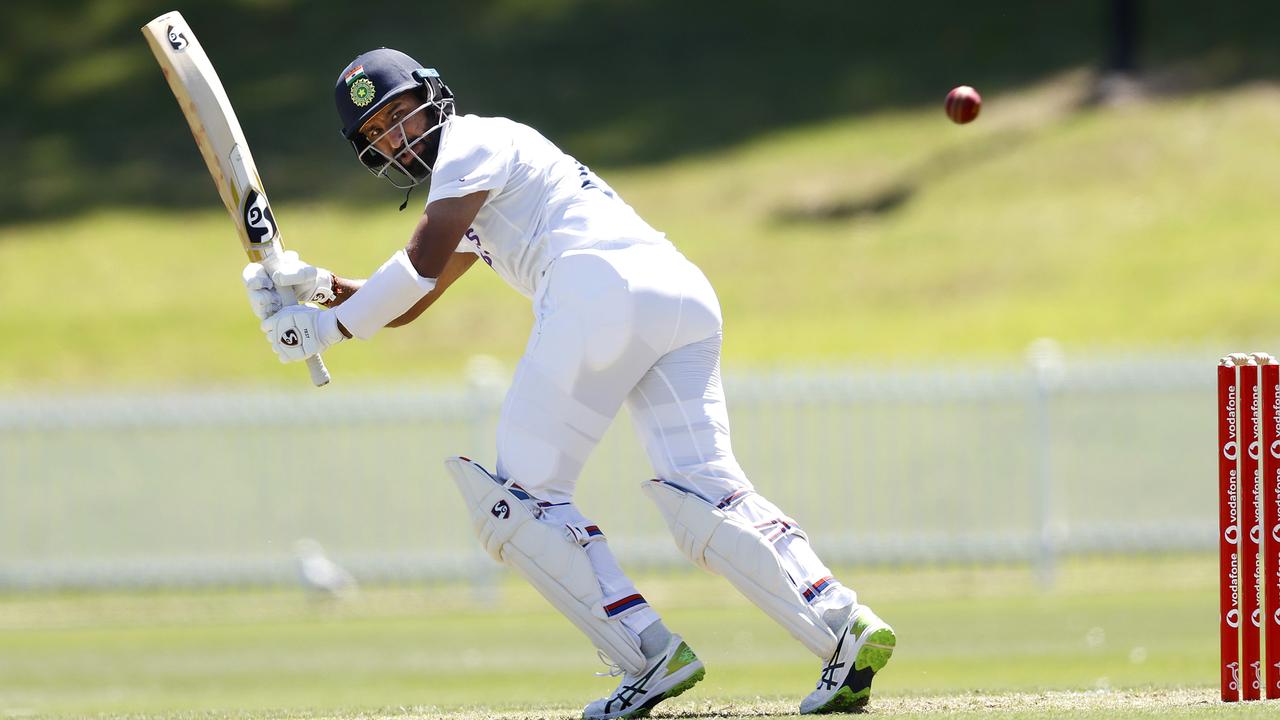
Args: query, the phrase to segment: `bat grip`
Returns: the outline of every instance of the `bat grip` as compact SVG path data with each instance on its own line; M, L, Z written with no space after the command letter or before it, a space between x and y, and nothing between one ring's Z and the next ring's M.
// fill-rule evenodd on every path
M320 355L320 353L307 358L306 363L309 370L313 384L317 387L322 387L326 385L330 382L330 375ZM280 294L283 305L294 305L298 304L294 296L292 288L285 287Z
M306 362L311 376L313 384L317 387L321 387L327 385L330 381L330 375L320 355L318 354L307 358Z

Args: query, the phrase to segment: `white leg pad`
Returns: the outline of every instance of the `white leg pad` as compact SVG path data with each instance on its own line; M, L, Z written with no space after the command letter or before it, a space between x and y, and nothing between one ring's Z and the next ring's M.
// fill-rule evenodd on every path
M820 659L830 657L836 648L837 638L817 612L805 602L787 575L773 547L755 528L720 510L703 498L664 481L645 481L643 490L660 510L680 550L699 567L723 576L740 592L786 629Z
M539 520L525 503L479 465L465 458L453 457L444 462L465 499L478 539L492 557L513 567L614 662L629 672L641 674L647 663L637 637L618 620L608 618L604 610L605 598L584 546L573 539L573 530L567 526L558 526Z

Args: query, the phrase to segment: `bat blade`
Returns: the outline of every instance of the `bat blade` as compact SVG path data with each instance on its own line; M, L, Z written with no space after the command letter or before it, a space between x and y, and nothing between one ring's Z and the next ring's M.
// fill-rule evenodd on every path
M197 145L250 260L262 263L271 273L283 249L281 235L247 142L229 99L213 66L194 33L178 11L159 16L143 27L142 31L190 127ZM326 385L330 379L320 355L307 359L314 385ZM281 293L285 304L296 304L291 292Z

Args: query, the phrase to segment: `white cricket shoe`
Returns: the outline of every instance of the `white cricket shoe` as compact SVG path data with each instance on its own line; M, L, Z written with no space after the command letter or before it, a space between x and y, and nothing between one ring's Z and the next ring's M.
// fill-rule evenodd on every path
M618 688L607 697L591 702L583 711L583 720L605 720L615 718L635 718L646 717L651 709L664 700L678 696L698 682L706 675L703 664L679 635L673 634L665 650L651 661L638 676L625 672Z
M872 677L887 664L896 646L896 636L892 628L864 605L857 605L841 633L834 653L825 663L815 690L804 699L800 706L800 714L814 714L859 711L868 704Z

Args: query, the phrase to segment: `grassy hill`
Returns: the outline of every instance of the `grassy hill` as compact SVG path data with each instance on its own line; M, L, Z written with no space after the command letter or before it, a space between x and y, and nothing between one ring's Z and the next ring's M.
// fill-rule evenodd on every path
M1280 335L1271 305L1280 271L1280 247L1274 242L1275 188L1280 186L1280 88L1261 82L1187 91L1176 72L1154 85L1182 90L1107 110L1080 104L1091 84L1077 71L1014 91L989 93L981 119L963 128L945 122L939 103L848 116L769 132L738 144L639 167L598 168L626 198L708 272L727 311L726 362L733 366L912 356L971 357L1019 353L1035 337L1056 336L1069 348L1250 347ZM243 259L212 188L201 178L207 199L200 210L118 209L0 227L0 334L0 385L152 385L262 381L305 384L302 367L278 367L249 314L237 278ZM437 308L412 326L334 349L328 360L341 383L456 372L473 352L516 358L529 324L528 305L481 266L462 279ZM285 241L315 262L355 276L369 272L402 243L415 218L393 210L400 198L387 193L375 201L276 201ZM287 172L260 160L269 185Z
M176 5L193 26L217 67L277 199L373 198L378 186L352 172L351 153L337 135L331 92L337 72L359 52L382 45L401 48L442 71L465 111L514 116L550 133L571 153L601 167L650 165L693 154L721 151L785 130L798 130L857 114L932 104L953 85L969 82L989 93L1013 93L1069 68L1101 66L1108 55L1109 0L1072 3L945 2L887 3L751 0L727 3L638 0L602 3L585 0L479 0L464 3L370 0L357 6L328 0L111 0L53 0L9 4L0 31L0 91L8 111L0 114L0 136L9 142L0 169L0 222L132 207L206 207L207 179L186 127L137 28ZM1219 86L1275 75L1280 59L1271 31L1280 21L1280 6L1259 0L1215 4L1184 0L1141 2L1140 67L1195 62L1207 72L1201 81Z

